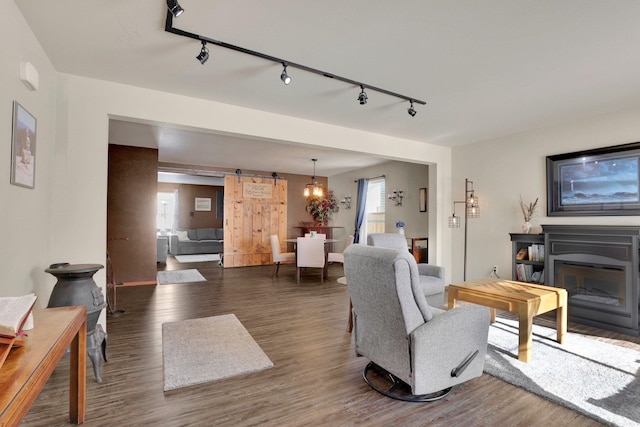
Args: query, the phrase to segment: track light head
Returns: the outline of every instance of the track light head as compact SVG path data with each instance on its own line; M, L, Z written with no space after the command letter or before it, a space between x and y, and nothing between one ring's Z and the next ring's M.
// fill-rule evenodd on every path
M417 112L413 107L413 100L410 100L410 104L411 104L407 111L410 116L413 117L417 114Z
M289 85L290 84L292 79L291 78L287 73L287 64L283 62L282 65L283 65L283 69L282 73L280 77L282 81L285 85Z
M167 6L172 15L177 18L178 17L184 12L184 9L179 5L177 0L167 0Z
M361 89L361 91L357 99L359 100L360 105L364 105L367 103L368 97L364 90L364 85L360 85Z
M202 47L200 52L196 57L203 66L205 63L209 58L209 52L207 48L206 47L206 42L202 40Z

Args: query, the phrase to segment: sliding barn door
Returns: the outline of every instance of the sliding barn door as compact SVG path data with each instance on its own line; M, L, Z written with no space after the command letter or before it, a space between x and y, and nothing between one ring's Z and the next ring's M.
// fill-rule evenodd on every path
M282 244L287 237L287 180L277 179L274 186L274 179L266 178L226 176L224 190L224 267L236 267L269 264L273 261L269 236L276 233L279 237Z

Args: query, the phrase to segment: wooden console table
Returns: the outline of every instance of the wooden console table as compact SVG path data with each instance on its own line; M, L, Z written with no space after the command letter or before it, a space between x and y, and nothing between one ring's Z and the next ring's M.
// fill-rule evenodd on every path
M69 403L70 423L83 424L85 420L86 386L86 328L87 314L86 306L63 307L34 310L34 329L30 330L23 346L12 350L0 371L0 426L17 426L27 412L69 346L71 350Z

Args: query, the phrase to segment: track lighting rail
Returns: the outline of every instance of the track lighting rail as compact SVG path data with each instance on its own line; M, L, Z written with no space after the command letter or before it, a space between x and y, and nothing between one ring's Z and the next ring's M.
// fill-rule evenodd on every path
M286 63L287 66L336 80L372 91L374 91L408 101L417 104L426 105L426 102L413 97L404 95L381 88L360 82L341 76L287 60L245 48L179 29L173 26L173 14L168 9L165 27L165 31L171 33L181 36L212 44L239 52L257 57L280 64Z

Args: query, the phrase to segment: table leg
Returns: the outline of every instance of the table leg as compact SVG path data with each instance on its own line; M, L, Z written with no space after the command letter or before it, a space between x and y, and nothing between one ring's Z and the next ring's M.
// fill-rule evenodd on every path
M85 321L81 326L71 344L70 365L70 381L69 406L70 422L77 424L81 424L85 423L86 407L86 346L87 334Z
M558 307L557 310L557 342L563 345L567 330L567 308L566 304Z
M457 295L457 291L449 287L448 292L447 290L448 298L448 309L453 309L455 306L455 302Z
M353 328L353 311L352 300L350 299L349 311L348 328L348 332L352 332Z
M527 314L523 313L519 313L519 337L518 356L518 360L527 363L531 361L532 355L532 323L533 317Z

